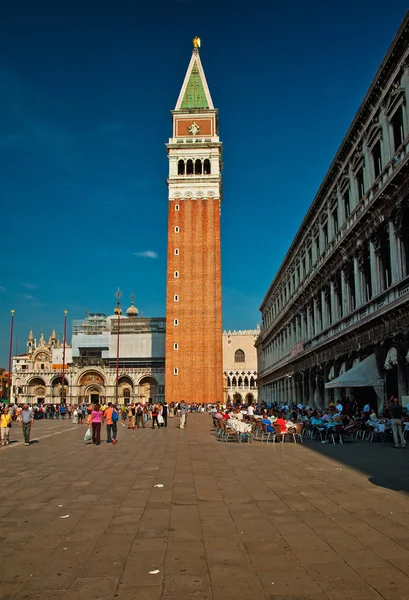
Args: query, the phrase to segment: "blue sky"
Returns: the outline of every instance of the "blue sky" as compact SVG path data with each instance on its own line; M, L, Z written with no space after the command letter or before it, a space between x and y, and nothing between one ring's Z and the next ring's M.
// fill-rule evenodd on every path
M89 0L64 2L20 0L3 7L0 25L0 178L2 263L0 277L0 366L7 366L10 308L15 308L15 329L19 352L23 352L29 327L48 336L53 327L61 334L64 308L69 311L69 319L82 318L85 309L110 314L115 306L114 291L121 286L125 309L134 290L138 307L145 316L165 316L167 205L167 159L164 145L171 134L170 110L174 108L191 54L191 38L198 34L202 39L201 57L215 106L219 108L220 135L224 145L222 228L223 319L225 328L253 328L259 318L258 307L297 230L366 91L405 14L407 3L403 0L387 3L376 0L335 3L320 1L283 3L174 0L99 2ZM150 250L152 256L137 256Z

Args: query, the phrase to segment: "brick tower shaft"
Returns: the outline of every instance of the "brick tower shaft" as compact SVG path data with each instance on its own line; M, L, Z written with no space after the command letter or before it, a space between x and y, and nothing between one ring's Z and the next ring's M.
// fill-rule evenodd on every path
M221 145L218 135L217 111L213 105L201 63L198 48L194 47L192 56L173 116L173 136L167 145L169 164L168 190L169 194L166 335L166 359L165 392L167 402L221 402L223 398L221 268L220 251L221 158Z

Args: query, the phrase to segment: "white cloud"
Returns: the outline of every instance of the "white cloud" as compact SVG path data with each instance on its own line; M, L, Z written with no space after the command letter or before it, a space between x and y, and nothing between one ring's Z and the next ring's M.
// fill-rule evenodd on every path
M35 297L29 294L23 294L23 296L22 296L24 300L35 300Z
M154 251L150 250L145 250L147 251L139 252L135 252L134 255L140 257L145 258L149 258L154 259L158 258L158 253Z
M4 286L0 286L0 292L3 293L7 290L6 289Z
M37 289L38 286L34 284L25 282L23 282L22 285L28 289L32 290Z

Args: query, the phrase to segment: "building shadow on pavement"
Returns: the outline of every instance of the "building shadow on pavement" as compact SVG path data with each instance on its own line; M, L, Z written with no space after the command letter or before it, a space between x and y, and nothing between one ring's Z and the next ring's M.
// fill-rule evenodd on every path
M323 444L312 440L305 443L306 447L336 461L361 472L368 476L368 481L374 485L404 493L409 495L409 471L408 467L409 457L409 448L403 449L397 449L391 444L380 442L362 442L339 444Z

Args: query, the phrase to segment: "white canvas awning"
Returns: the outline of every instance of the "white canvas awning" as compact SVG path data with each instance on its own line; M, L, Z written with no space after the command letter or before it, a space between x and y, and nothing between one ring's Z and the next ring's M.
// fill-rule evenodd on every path
M334 379L335 375L335 369L334 365L332 365L329 372L328 377L328 381L332 381Z
M384 390L384 383L379 374L375 354L372 354L362 361L356 364L350 369L330 382L325 384L325 388L337 388L346 387L350 388L359 387L373 387L378 397L379 410L383 410Z
M383 386L383 381L380 376L377 366L375 354L372 354L362 361L356 364L350 369L330 382L325 384L325 388L354 387L368 387Z

